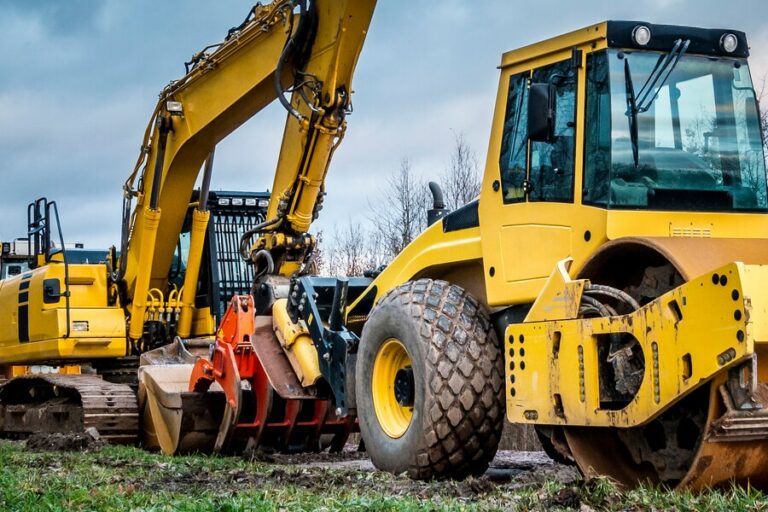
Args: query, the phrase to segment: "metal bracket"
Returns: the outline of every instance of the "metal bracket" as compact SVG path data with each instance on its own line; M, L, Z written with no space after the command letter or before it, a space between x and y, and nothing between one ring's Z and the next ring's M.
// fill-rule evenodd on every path
M337 416L345 416L355 407L354 386L354 363L359 341L359 337L344 326L344 316L348 300L356 298L366 289L372 280L367 278L324 278L307 276L292 280L289 295L288 312L294 322L300 319L305 322L318 354L318 360L321 373L331 389L335 398L336 412Z
M757 388L757 362L756 355L753 354L750 359L734 368L730 369L728 373L727 387L735 408L741 410L758 410L764 408L764 404L760 403L755 397L755 392Z

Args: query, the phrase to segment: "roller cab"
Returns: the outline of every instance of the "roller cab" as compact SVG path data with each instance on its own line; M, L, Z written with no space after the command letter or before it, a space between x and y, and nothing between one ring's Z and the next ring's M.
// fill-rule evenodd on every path
M630 487L644 481L699 488L736 480L764 486L767 478L759 463L768 451L768 431L764 429L762 362L764 299L768 203L765 164L755 95L749 71L747 37L740 31L609 21L504 54L493 133L478 212L488 306L497 310L497 333L504 347L507 420L535 426L546 450L560 460L575 462L585 474L605 474Z

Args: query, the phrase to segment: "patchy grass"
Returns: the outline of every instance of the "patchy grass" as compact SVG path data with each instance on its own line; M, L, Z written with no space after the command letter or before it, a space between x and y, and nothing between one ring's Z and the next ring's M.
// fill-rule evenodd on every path
M759 491L736 489L694 495L649 488L621 493L607 480L579 481L554 472L513 472L509 480L498 482L483 478L457 482L413 482L406 478L378 472L363 471L348 467L329 468L303 464L285 464L291 460L278 457L273 464L234 457L187 456L168 457L132 448L108 446L92 452L29 452L22 443L0 442L0 510L26 511L53 510L177 511L387 510L396 511L447 510L550 510L554 509L609 510L768 510L768 499Z

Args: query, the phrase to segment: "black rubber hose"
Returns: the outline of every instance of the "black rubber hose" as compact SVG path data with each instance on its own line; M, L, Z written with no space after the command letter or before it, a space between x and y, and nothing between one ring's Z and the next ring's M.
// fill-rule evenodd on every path
M215 145L205 162L204 172L199 199L198 211L204 212L208 210L208 202L213 166L215 151Z
M285 97L285 92L282 86L282 73L284 64L292 57L294 53L299 47L298 38L305 35L307 24L307 0L300 0L298 3L300 12L299 19L299 25L295 33L289 39L284 47L277 64L274 77L276 91L278 99L283 106L290 114L298 119L302 119L301 113L293 107L289 99Z
M631 307L633 311L640 309L640 305L634 298L624 291L605 285L601 285L589 284L585 290L585 293L589 295L600 295L609 297L625 303Z
M170 130L169 120L162 116L158 116L156 123L157 123L158 136L159 138L154 170L152 186L150 198L150 210L157 210L159 201L160 188L162 181L162 175L167 144L167 137Z

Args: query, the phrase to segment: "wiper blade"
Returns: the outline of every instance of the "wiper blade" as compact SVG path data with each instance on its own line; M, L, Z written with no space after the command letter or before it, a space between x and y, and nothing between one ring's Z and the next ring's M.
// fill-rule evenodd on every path
M647 79L637 96L636 107L639 113L646 112L655 100L660 90L666 83L669 77L677 65L680 59L686 52L690 44L690 40L684 40L678 39L671 50L662 62Z
M668 54L658 62L637 94L635 92L628 59L626 57L624 69L627 100L627 110L632 148L634 165L636 169L639 164L638 135L638 129L637 114L647 112L658 95L660 90L665 84L681 58L686 52L690 44L690 40L678 39Z
M634 165L637 169L639 161L637 114L638 112L635 92L631 73L628 59L625 57L624 66L625 82L627 102L627 112L632 150Z

